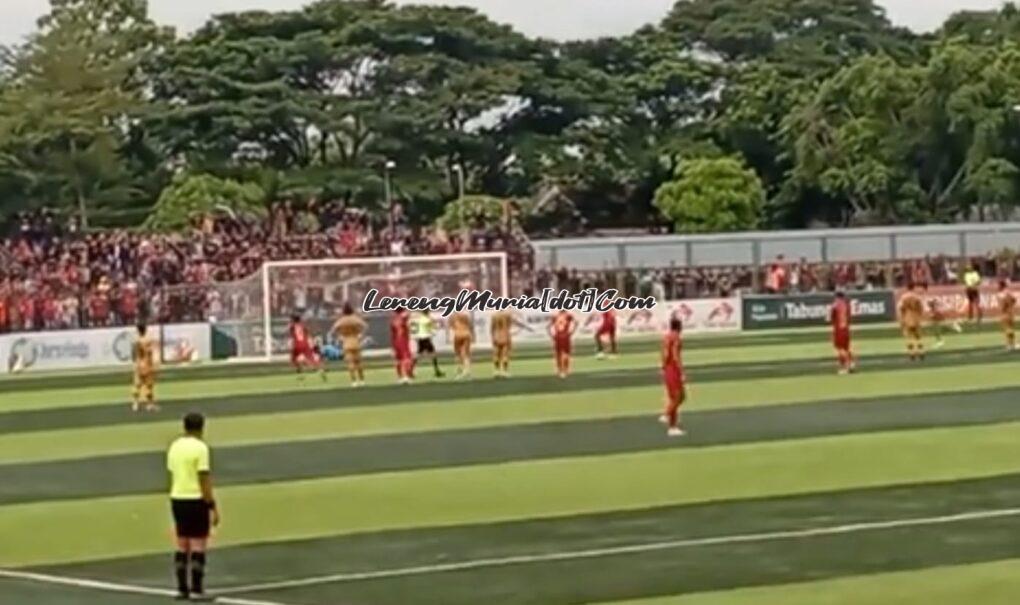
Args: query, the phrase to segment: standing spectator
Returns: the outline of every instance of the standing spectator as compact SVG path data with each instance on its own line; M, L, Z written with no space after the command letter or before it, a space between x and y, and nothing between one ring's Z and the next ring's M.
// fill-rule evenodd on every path
M89 325L92 327L105 327L109 325L110 315L110 305L107 290L98 285L91 293L89 297L89 312L90 320Z
M139 302L138 287L135 282L127 282L119 291L118 312L119 318L122 325L131 325L137 323Z
M782 255L778 255L775 262L769 268L766 281L766 289L769 293L776 294L784 293L787 289L789 282L789 272L785 262L785 257Z

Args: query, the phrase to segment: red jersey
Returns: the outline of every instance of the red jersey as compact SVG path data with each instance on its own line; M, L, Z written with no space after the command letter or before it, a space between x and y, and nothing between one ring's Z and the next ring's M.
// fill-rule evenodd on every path
M574 316L567 312L561 312L554 317L552 321L552 331L554 339L566 339L570 337L574 329L575 321Z
M138 293L132 289L128 288L122 292L120 300L120 311L122 315L132 317L137 314L138 306Z
M289 330L292 343L292 348L297 349L301 349L310 348L310 341L308 332L303 323L298 322L296 323L292 323Z
M27 327L34 325L35 309L34 301L30 297L26 295L21 300L19 304L19 310L23 324Z
M91 315L93 319L105 319L109 316L110 310L109 305L109 301L105 294L97 292L92 295L89 302Z
M608 310L601 314L602 323L601 324L600 331L607 332L615 330L616 324L616 318L614 310Z
M682 340L681 336L678 332L668 331L663 339L663 349L662 362L663 368L671 369L676 368L678 369L682 367L681 351L682 349Z
M391 319L390 327L392 347L399 348L409 346L410 339L409 320L409 315L405 313L401 314L394 314Z
M850 329L851 314L850 305L846 299L834 301L830 309L830 322L834 331L843 331Z

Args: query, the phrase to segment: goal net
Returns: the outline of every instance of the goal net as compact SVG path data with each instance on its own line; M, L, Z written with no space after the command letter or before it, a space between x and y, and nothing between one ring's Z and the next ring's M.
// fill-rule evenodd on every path
M270 262L263 265L260 272L244 280L216 285L208 294L206 309L218 337L225 340L231 357L249 358L260 357L269 358L287 353L288 341L287 328L292 315L300 315L312 334L326 342L330 339L329 329L347 302L360 311L367 293L374 289L382 296L408 297L415 296L436 297L455 296L463 289L488 290L499 296L509 296L507 255L499 252L491 253ZM367 351L389 348L389 313L376 312L364 316L368 326L365 347Z

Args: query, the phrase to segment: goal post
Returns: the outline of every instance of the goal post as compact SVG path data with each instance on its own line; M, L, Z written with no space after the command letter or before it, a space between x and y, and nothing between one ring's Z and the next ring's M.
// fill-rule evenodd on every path
M489 290L500 296L510 296L508 256L503 252L437 255L274 261L263 264L259 272L246 280L218 286L222 317L216 319L221 331L233 341L235 357L271 359L275 356L284 354L288 341L286 329L292 314L301 315L315 336L326 340L329 329L346 302L360 310L367 293L374 289L382 296L410 297L415 296L436 297L455 296L463 289ZM389 348L389 313L372 313L365 316L368 326L366 351Z

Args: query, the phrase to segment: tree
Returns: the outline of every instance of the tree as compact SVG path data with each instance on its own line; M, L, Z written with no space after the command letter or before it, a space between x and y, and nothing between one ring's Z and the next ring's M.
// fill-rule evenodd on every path
M654 204L664 216L674 224L677 231L691 233L736 231L752 229L757 226L765 199L765 193L759 178L737 158L732 157L710 159L700 158L682 161L676 172L675 179L662 185L655 193Z
M191 166L224 175L259 167L280 172L288 188L366 203L378 198L380 173L387 161L395 161L394 182L400 196L413 198L415 207L441 202L454 187L453 167L460 166L473 182L497 182L512 151L497 143L501 113L513 104L539 45L471 10L440 7L398 7L376 0L322 0L298 11L245 13L219 16L160 58L154 87L157 103L147 124L168 155L183 156Z
M856 61L825 82L815 94L786 119L784 128L795 154L795 163L790 176L803 187L813 187L845 203L842 214L851 221L874 220L885 221L912 216L919 199L917 174L911 160L920 143L918 138L920 122L915 107L916 93L922 87L923 74L918 68L902 67L889 57L871 56Z
M564 128L558 140L562 147L550 170L570 186L573 199L578 199L583 212L601 224L646 223L653 212L650 202L656 188L671 176L680 152L700 145L698 133L712 109L712 94L718 83L717 66L680 53L668 37L653 29L646 29L627 37L568 45L568 56L600 74L601 87L591 93L590 113Z
M22 47L14 51L0 96L0 179L21 205L30 202L74 208L87 228L89 217L96 209L116 207L139 198L139 182L131 172L123 152L134 126L133 118L144 104L140 63L160 44L161 33L146 17L145 3L135 0L52 0L51 12L40 20L40 30Z
M442 215L437 219L436 224L443 229L450 231L473 228L492 228L506 225L508 217L512 214L510 208L511 200L503 199L487 196L466 196L446 204Z
M163 191L145 224L148 229L168 231L177 230L188 227L196 217L200 217L225 213L229 214L262 216L266 214L265 193L261 187L252 183L240 183L233 180L221 179L211 175L178 175Z
M915 39L907 30L894 28L874 0L679 0L662 23L662 29L673 35L682 46L703 53L714 55L730 65L753 60L765 60L792 68L804 75L820 71L830 73L845 63L848 58L879 52L898 58L916 55Z

